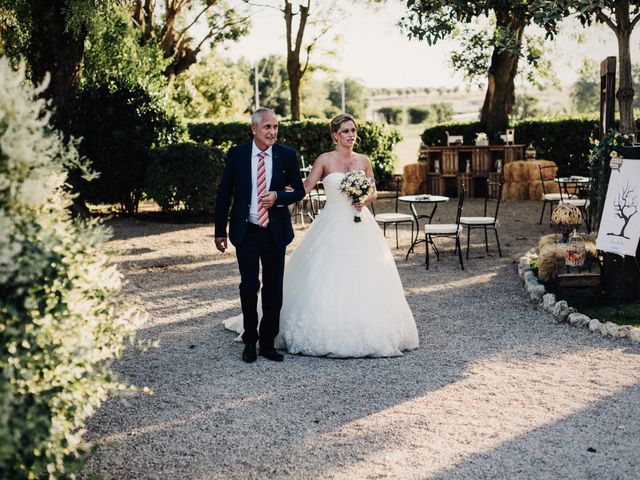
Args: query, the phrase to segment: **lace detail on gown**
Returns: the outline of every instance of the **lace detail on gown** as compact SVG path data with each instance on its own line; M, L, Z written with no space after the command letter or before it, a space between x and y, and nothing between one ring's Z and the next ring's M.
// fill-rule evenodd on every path
M318 356L347 357L380 357L401 355L403 351L418 348L418 336L415 321L406 300L395 262L380 228L366 207L361 213L362 223L353 222L354 210L348 197L337 189L344 175L336 171L326 176L323 182L327 198L325 207L313 222L300 243L288 260L285 268L283 305L280 317L280 332L276 340L276 348L286 348L289 352ZM242 333L242 315L226 320L225 327L237 332Z

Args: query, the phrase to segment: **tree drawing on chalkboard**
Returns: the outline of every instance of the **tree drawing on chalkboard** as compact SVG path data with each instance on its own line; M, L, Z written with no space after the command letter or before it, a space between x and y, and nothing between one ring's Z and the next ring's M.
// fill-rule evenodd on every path
M638 206L640 202L638 200L638 194L634 195L634 189L630 188L629 183L627 184L618 195L614 202L614 207L616 212L616 216L624 221L621 231L617 233L610 232L606 234L612 236L617 236L629 239L625 234L625 232L630 220L638 211Z

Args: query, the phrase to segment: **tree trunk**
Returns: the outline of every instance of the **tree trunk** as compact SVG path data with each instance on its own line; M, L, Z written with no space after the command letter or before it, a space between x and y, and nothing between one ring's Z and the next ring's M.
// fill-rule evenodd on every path
M284 15L286 27L287 53L287 69L289 80L289 85L291 108L291 118L294 120L300 120L301 116L301 102L300 89L303 76L306 70L306 66L303 68L300 61L301 47L307 20L309 15L309 3L306 5L300 5L298 14L300 18L295 40L293 38L293 13L291 1L285 1Z
M496 137L499 132L503 132L509 127L509 116L512 111L515 100L515 91L514 80L517 70L518 58L509 52L503 52L499 53L494 50L489 71L487 91L481 114L480 122L484 129L490 137Z
M80 71L84 54L84 42L87 32L84 28L75 34L67 30L64 10L69 2L65 0L32 0L30 4L32 19L32 32L29 47L30 62L32 70L32 81L37 84L42 82L46 74L50 73L50 83L44 95L51 99L57 111L56 119L64 118L65 112L78 88L80 80ZM57 126L61 127L60 121L56 121Z
M620 132L626 134L633 134L637 131L634 119L633 106L634 91L632 85L632 78L630 48L630 40L632 29L630 22L629 9L629 1L625 2L618 2L616 13L618 28L615 32L618 40L619 72L619 87L616 94L619 103L620 121Z
M495 138L500 132L504 132L509 126L509 116L512 112L515 101L515 89L514 80L517 73L518 61L518 55L510 51L499 51L498 47L494 47L488 74L488 84L485 99L481 113L480 123L490 138ZM514 32L516 45L521 45L524 28L521 24L523 23L519 17L513 17L508 9L504 11L495 10L497 24L495 29L510 29Z
M300 87L301 81L300 68L300 64L298 60L294 58L287 58L287 67L289 82L291 116L292 120L300 120L301 116L301 102Z

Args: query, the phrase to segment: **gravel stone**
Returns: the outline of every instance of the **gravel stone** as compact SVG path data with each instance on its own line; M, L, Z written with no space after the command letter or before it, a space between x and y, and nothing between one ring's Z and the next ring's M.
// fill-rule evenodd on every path
M556 299L556 295L552 293L548 293L543 296L543 307L545 310L549 312L553 312L555 307Z
M588 326L591 319L586 315L580 313L574 312L576 313L571 313L568 317L568 323L573 326L579 327Z
M241 347L222 325L224 319L239 312L237 263L233 252L215 253L212 224L170 224L132 219L111 220L115 235L109 246L125 278L128 298L137 299L148 311L148 319L137 328L138 339L159 344L143 351L130 347L114 366L121 379L134 385L152 387L154 394L135 393L111 399L88 421L86 439L98 448L82 473L83 478L119 479L522 479L597 478L636 479L640 470L640 416L636 413L640 397L640 344L623 339L612 339L548 321L554 317L530 301L518 277L519 258L548 231L548 225L537 225L541 202L503 202L499 232L504 257L498 257L494 242L486 255L482 232L473 232L469 259L461 270L451 242L436 240L442 255L426 271L424 264L424 242L404 261L411 230L400 228L400 249L395 250L395 231L387 235L419 331L421 347L401 357L384 359L333 359L286 355L283 364L261 359L250 365L241 362ZM438 207L434 222L450 222L455 216L455 201ZM482 199L465 201L464 215L481 215ZM305 234L299 224L290 252ZM394 204L379 202L376 212L390 211Z

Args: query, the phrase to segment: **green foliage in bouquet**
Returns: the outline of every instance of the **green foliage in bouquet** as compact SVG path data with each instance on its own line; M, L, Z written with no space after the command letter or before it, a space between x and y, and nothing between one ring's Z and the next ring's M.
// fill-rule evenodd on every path
M211 146L207 144L189 143L179 143L162 148L154 150L152 163L147 178L146 193L157 202L163 211L176 210L184 210L190 212L213 212L215 205L215 199L225 162L225 152L223 148Z
M0 58L0 478L7 479L74 477L71 470L84 448L82 436L85 421L111 394L127 387L114 379L109 363L121 354L124 340L131 332L129 318L132 313L117 298L122 279L114 266L110 266L102 248L107 234L99 225L76 222L68 214L72 197L65 191L66 171L71 167L88 172L83 166L73 145L66 146L58 133L49 129L49 113L43 100L38 98L43 88L36 90L24 77L24 71L13 72L5 58Z

